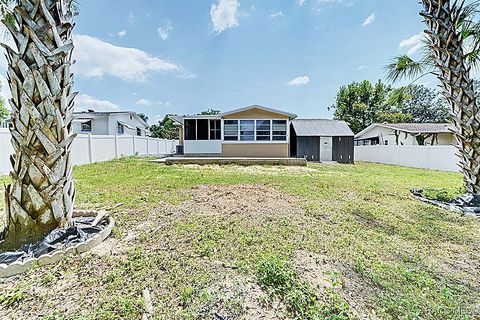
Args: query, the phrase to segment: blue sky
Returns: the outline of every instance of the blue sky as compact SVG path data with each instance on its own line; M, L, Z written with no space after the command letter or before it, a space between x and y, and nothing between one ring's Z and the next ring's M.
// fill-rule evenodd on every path
M339 86L364 79L375 81L384 77L384 67L394 55L416 51L420 38L419 34L424 27L418 14L420 7L416 1L396 0L140 0L103 0L99 1L80 1L80 12L75 30L76 88L80 93L77 106L84 109L88 106L96 110L132 110L147 114L152 121L168 113L191 114L210 108L225 110L256 104L297 113L300 117L314 117L329 118L333 115L327 109L333 102Z

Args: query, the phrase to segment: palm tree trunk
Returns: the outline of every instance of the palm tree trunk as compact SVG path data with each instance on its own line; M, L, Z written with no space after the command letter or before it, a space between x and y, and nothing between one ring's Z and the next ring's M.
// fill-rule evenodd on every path
M453 6L449 0L421 0L424 9L421 13L429 30L425 32L431 38L430 47L434 53L435 63L438 70L437 76L441 83L443 94L451 106L451 115L456 129L454 133L457 141L458 153L461 168L463 172L465 185L468 192L473 195L480 196L480 117L475 94L473 81L470 76L470 70L466 65L466 61L463 49L463 40L456 27L461 9L456 1Z
M11 128L12 142L15 153L11 158L13 169L11 173L12 182L6 189L7 223L3 246L3 250L13 250L24 244L35 242L54 229L71 225L75 193L72 175L71 146L74 136L72 132L73 106L76 93L72 92L73 76L70 72L71 65L73 17L70 7L72 0L19 0L13 12L14 23L4 21L18 48L18 52L6 46L9 63L8 74L12 98L10 102L12 109L13 128Z

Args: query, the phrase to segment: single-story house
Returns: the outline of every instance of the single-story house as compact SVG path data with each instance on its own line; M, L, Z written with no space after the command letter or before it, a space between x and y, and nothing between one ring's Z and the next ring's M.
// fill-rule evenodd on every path
M331 156L324 155L324 161L332 161L334 157L333 147L335 143L333 132L330 128L335 121L329 120L305 120L316 125L309 130L303 130L304 126L295 114L261 106L255 105L214 115L173 116L172 118L180 127L179 151L186 156L236 157L271 158L305 157L309 160L320 161L320 137L325 133L331 152ZM304 140L310 137L318 142L318 148L310 150ZM353 150L353 133L348 129L352 144ZM348 126L344 122L338 126ZM297 133L297 129L303 128L301 132ZM339 158L348 157L342 154ZM314 156L311 151L316 152Z
M377 123L371 125L357 134L355 137L355 146L376 145L399 145L403 146L420 145L454 145L456 142L453 132L454 128L452 124L444 123Z
M92 110L84 112L74 112L73 128L74 132L96 135L122 135L149 136L149 126L137 113L129 111L111 112L96 112Z

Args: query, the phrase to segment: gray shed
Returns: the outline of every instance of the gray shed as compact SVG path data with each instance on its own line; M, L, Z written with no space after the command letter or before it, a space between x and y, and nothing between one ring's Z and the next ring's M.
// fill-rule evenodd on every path
M342 121L323 119L296 119L291 121L290 147L291 157L304 158L310 161L319 161L323 162L334 161L341 163L354 163L354 134L346 122Z

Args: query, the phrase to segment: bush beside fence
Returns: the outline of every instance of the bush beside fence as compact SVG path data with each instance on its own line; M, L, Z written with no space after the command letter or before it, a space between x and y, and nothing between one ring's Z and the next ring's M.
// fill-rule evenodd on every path
M459 159L456 155L456 148L453 146L390 146L379 145L375 146L355 146L355 160L360 161L373 162L419 168L431 169L443 171L459 171L458 163Z
M135 155L144 156L161 156L174 154L176 150L177 141L135 136L92 135L84 134L79 134L72 143L72 156L74 165L80 165L111 160L116 158ZM10 142L11 137L8 129L0 129L0 174L7 174L11 169L9 156L14 152Z

